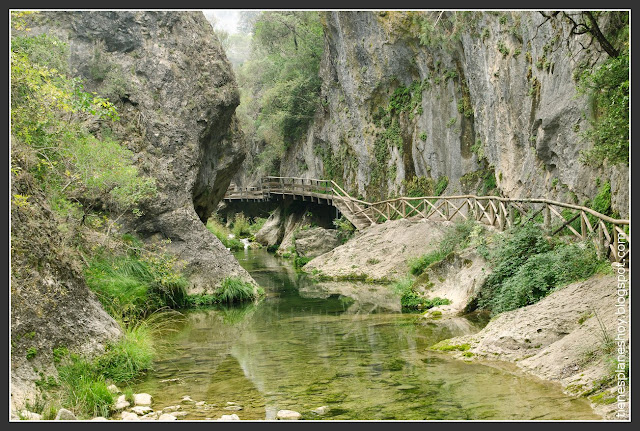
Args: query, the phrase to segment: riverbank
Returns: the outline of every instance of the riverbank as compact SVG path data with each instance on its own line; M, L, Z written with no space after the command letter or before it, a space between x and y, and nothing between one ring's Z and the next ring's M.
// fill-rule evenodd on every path
M630 310L618 307L620 300L629 301L616 290L618 276L598 273L583 280L551 288L551 293L534 304L496 314L485 328L477 333L445 340L431 347L430 351L441 351L464 361L500 361L514 364L521 370L546 381L558 383L566 394L588 399L597 414L608 420L619 419L618 413L628 411L627 397L617 398L618 390L628 376L628 364L620 364L622 384L617 378L617 350L628 352L628 332L616 340L620 313L627 322ZM339 279L355 275L367 279L397 280L408 275L412 259L438 250L438 241L447 236L445 224L425 221L397 220L365 229L345 244L309 262L304 270L319 277ZM495 269L486 258L488 254L477 246L501 240L502 233L485 231L485 239L470 247L465 243L463 247L428 265L411 282L413 292L427 298L444 298L450 303L434 307L424 313L425 320L444 319L462 314L475 307L484 282ZM553 259L547 246L542 244L548 259ZM563 244L557 241L554 246L560 250ZM524 243L532 243L530 235Z

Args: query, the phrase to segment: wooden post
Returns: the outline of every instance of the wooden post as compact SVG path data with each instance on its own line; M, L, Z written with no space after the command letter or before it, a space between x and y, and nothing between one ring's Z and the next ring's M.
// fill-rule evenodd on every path
M586 216L586 215L583 210L580 214L581 222L581 236L582 240L585 240L587 236L587 228L585 220Z
M449 220L449 213L450 215L449 208L449 202L445 197L444 199L445 205L444 209L445 209L444 213L446 217L447 220Z
M488 215L489 217L489 221L492 226L494 226L496 218L493 211L493 206L491 205L491 201L489 198L487 201L487 209L489 213Z
M618 251L619 239L619 233L617 230L615 225L613 225L613 254L615 262L618 262L620 258L619 249Z
M602 259L606 257L606 252L605 248L604 235L602 226L602 222L600 219L598 222L598 245L597 249L599 258Z
M509 224L513 229L515 222L515 209L513 205L509 205L508 203L509 213Z
M403 218L407 217L406 216L406 202L403 198L402 203L402 210Z
M501 205L499 205L499 211L500 223L500 227L501 231L504 231L505 227L506 218L505 214Z
M544 211L544 227L547 234L548 235L552 234L551 233L551 214L549 206L546 202L545 205L543 213Z

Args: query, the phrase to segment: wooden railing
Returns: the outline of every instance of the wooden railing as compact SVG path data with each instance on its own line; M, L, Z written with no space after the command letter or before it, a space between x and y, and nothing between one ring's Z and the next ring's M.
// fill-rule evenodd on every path
M492 196L459 195L453 196L402 197L373 203L358 201L364 208L375 213L375 222L379 223L400 218L414 217L437 220L471 219L497 228L501 230L531 221L536 221L542 224L543 228L548 235L557 235L567 233L581 240L592 238L601 257L609 256L619 263L628 257L630 247L629 220L614 219L586 207L544 199L521 199Z
M628 258L630 247L630 225L629 220L614 219L586 207L544 199L510 198L468 195L446 196L402 197L371 203L353 198L334 181L304 178L270 176L261 179L260 187L230 188L224 199L258 199L269 200L273 194L313 196L326 199L336 205L336 201L343 203L352 216L364 218L371 224L384 222L396 219L413 217L444 221L471 219L503 230L509 227L533 221L539 222L548 235L568 234L581 240L592 239L600 256L609 258L617 262L621 262Z

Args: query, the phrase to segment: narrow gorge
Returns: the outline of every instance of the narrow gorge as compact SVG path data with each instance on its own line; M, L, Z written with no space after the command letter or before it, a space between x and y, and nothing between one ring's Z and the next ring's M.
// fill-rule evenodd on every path
M629 11L335 11L217 10L197 11L11 11L10 420L344 420L630 420L630 290Z

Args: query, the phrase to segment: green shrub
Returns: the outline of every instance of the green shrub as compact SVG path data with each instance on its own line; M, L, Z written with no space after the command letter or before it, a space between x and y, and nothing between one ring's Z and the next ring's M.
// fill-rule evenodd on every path
M29 361L37 356L37 349L34 347L29 347L26 352L26 357Z
M254 285L244 281L238 277L226 277L223 281L216 294L220 302L225 303L241 302L251 300L254 298Z
M105 252L96 256L85 271L85 277L88 285L97 295L103 305L112 315L126 319L148 315L156 310L166 307L179 307L184 304L186 293L187 280L176 267L174 258L165 255L148 253L143 256L139 256L135 254L121 255L111 255Z
M97 370L101 375L118 383L130 381L138 377L145 371L151 368L155 351L153 345L151 332L147 325L141 323L130 328L126 328L124 337L113 343L109 343L106 348L104 354L97 358L96 363Z
M599 271L602 266L591 243L571 244L562 243L558 240L554 243L546 240L540 227L532 223L529 223L511 230L496 242L489 252L489 257L493 270L482 285L478 301L479 308L491 310L493 314L514 309L537 302L555 289L574 281L584 279Z
M61 399L63 406L72 410L78 415L88 417L100 416L107 417L111 414L112 405L114 401L113 396L109 390L103 376L101 376L93 362L77 355L71 355L70 359L62 366L58 367L58 373L61 386Z
M300 268L307 264L311 259L311 258L303 256L296 256L294 259L294 267L299 268Z
M232 227L232 231L236 238L245 238L249 237L252 233L251 232L249 220L241 212L235 215Z

